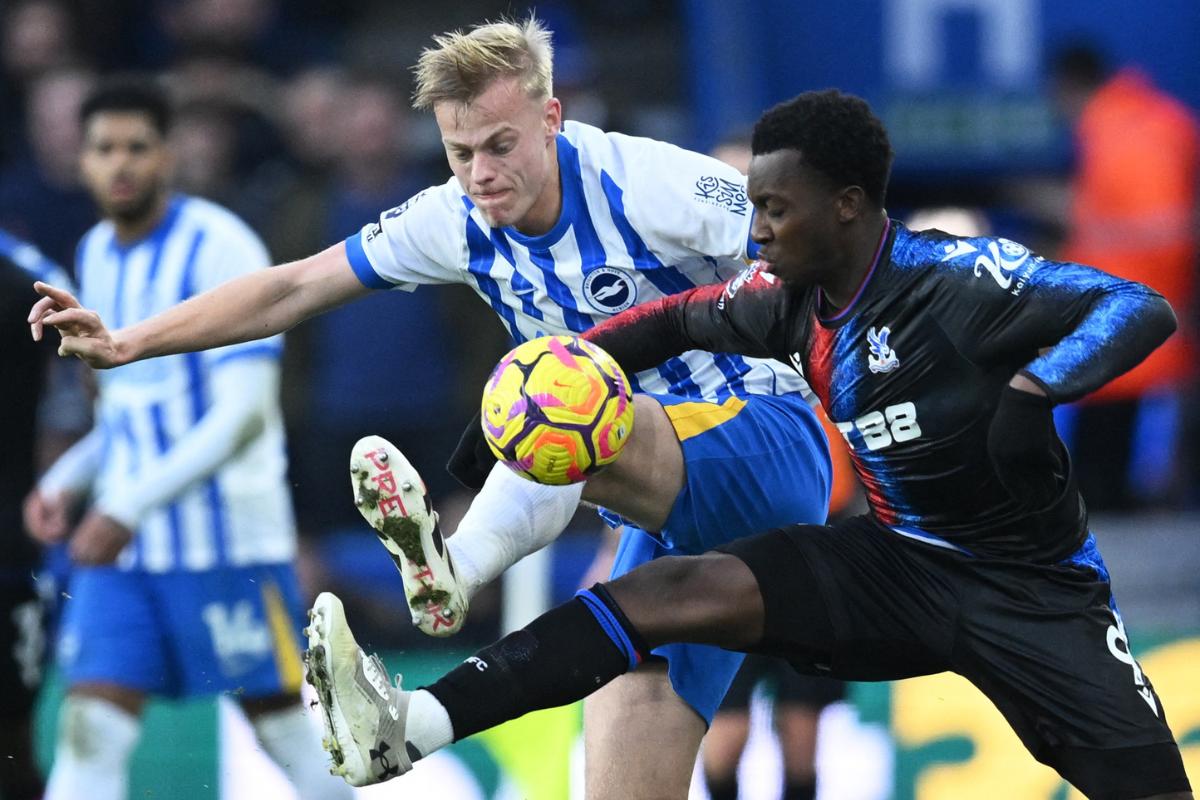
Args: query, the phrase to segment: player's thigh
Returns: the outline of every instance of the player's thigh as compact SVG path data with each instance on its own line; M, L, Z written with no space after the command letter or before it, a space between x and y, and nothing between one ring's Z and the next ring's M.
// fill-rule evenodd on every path
M684 461L680 443L659 400L649 395L635 395L635 425L623 451L616 461L590 478L584 486L583 499L602 506L647 529L657 530L664 524L684 484Z
M168 650L163 613L151 591L146 573L120 570L113 567L79 567L72 572L66 590L71 599L64 604L56 652L57 662L69 687L107 686L135 693L172 695L177 685L178 670Z
M198 572L156 576L155 595L171 622L168 635L173 657L180 666L180 696L202 695L235 690L244 698L266 698L281 695L293 695L299 690L303 676L300 630L303 624L303 606L295 573L290 564L269 564L244 567L227 567Z
M626 800L634 797L649 800L683 800L687 797L698 749L706 727L704 720L676 694L662 662L650 662L637 670L621 676L587 699L584 709L586 800Z
M1161 700L1130 650L1129 641L1106 579L1093 571L1066 566L1003 564L978 566L974 582L977 590L964 609L954 668L974 683L999 709L1035 758L1052 766L1090 797L1137 798L1184 789L1186 785L1180 754L1167 723Z
M680 401L676 398L660 398L681 444L686 475L684 484L659 535L679 553L692 554L704 552L736 539L795 523L822 523L826 519L832 478L827 440L815 414L799 395L734 397L720 404Z
M701 401L674 395L639 395L636 422L627 450L616 464L592 478L585 487L584 499L607 507L652 531L677 554L698 554L736 538L795 523L817 523L825 521L832 478L827 440L816 415L799 394L774 396L731 397L720 403Z
M865 517L853 517L830 526L797 525L738 540L717 549L742 561L752 574L762 605L762 635L746 650L782 658L807 674L850 680L890 680L945 671L953 642L958 603L955 584L943 574L951 555L908 540Z

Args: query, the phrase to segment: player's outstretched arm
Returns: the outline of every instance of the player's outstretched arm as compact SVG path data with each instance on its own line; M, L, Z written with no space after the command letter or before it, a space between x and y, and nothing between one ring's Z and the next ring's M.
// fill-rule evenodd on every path
M657 366L668 359L693 349L786 360L789 337L779 329L792 315L793 294L778 280L755 264L725 283L701 286L629 309L606 320L583 333L582 337L605 349L629 374Z
M75 355L94 368L110 368L150 357L200 350L268 337L286 330L305 319L369 293L350 267L343 242L306 259L244 275L192 298L160 314L129 327L110 332L96 312L84 308L68 291L39 282L34 287L43 297L32 307L28 319L34 339L39 341L46 326L55 327L63 337L58 351L62 356Z

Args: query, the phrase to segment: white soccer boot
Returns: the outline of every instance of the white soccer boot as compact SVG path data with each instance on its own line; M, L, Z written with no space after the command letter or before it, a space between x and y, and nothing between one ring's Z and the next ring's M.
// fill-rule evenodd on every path
M416 470L393 444L378 436L368 436L359 440L352 449L350 468L355 505L391 555L401 575L413 625L430 636L444 637L458 632L464 623L469 605L467 593L458 580L424 484Z
M316 689L325 731L322 744L332 757L331 773L342 776L351 786L363 786L382 782L411 770L413 754L409 754L404 733L410 693L400 689L400 675L395 686L390 683L384 666L378 656L365 654L357 644L348 626L341 601L333 593L322 592L309 612L309 625L305 630L308 639L306 680Z

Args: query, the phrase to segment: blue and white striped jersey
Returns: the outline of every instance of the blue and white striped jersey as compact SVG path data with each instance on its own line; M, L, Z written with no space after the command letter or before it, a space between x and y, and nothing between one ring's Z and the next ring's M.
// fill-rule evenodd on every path
M369 287L414 289L417 284L466 283L491 305L518 343L543 335L578 333L629 307L701 285L722 282L737 274L756 247L749 239L752 212L742 174L720 161L661 142L602 131L576 122L565 122L556 144L563 194L560 221L542 236L527 236L511 228L490 228L455 178L418 194L346 240L348 258L361 281ZM633 377L638 389L720 401L732 394L807 391L796 372L774 361L692 351Z
M285 562L295 555L295 523L288 486L282 416L276 392L264 405L254 431L244 434L229 458L213 471L187 483L178 494L138 515L136 535L117 562L120 567L159 572ZM116 239L112 222L96 224L82 239L76 256L81 304L98 312L112 329L136 323L241 274L271 265L263 243L241 220L223 208L205 200L176 195L158 228L139 241L123 247ZM144 495L146 484L160 478L157 466L176 443L193 429L215 403L213 386L221 382L221 369L245 369L251 359L270 359L270 375L275 377L283 338L279 337L197 353L161 357L98 372L97 427L103 439L102 458L92 489L98 498Z

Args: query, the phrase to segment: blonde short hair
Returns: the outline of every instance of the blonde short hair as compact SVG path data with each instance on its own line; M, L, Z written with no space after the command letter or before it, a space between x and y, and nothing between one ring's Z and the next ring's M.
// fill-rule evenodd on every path
M423 51L415 67L416 79L413 106L418 109L430 109L438 102L468 103L484 92L498 78L519 78L522 87L531 98L547 99L552 95L553 50L550 31L532 14L524 23L506 20L476 26L467 33L457 31L433 37L436 46Z

